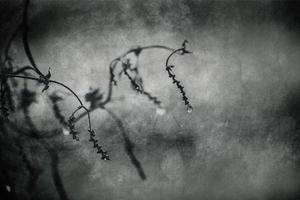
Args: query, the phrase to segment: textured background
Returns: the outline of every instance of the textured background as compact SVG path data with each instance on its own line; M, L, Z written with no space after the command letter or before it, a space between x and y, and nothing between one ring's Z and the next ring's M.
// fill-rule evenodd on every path
M147 179L142 182L124 150L123 141L117 128L109 116L103 111L95 111L92 115L98 137L110 153L112 162L101 161L87 141L88 137L84 137L75 150L63 157L60 163L61 174L67 191L71 199L255 199L297 199L300 194L299 150L300 118L300 40L299 36L300 26L300 3L289 1L182 1L132 0L120 1L32 0L29 12L31 30L29 38L33 53L39 65L44 73L51 66L52 77L67 84L82 96L91 88L99 87L105 93L108 80L108 65L111 60L133 46L140 45L160 44L176 48L180 46L184 38L189 40L188 47L194 54L176 58L172 61L176 66L176 73L183 84L194 107L193 113L188 115L177 91L168 78L164 68L164 62L169 53L160 50L148 51L141 55L141 72L144 78L145 88L163 101L168 113L164 115L157 115L154 106L144 98L137 95L130 88L128 80L121 80L114 94L115 100L110 106L122 119L131 139L135 144L135 152L145 171ZM33 118L40 127L50 128L55 125L53 116L45 114L50 109L45 102L45 98L42 94L32 107ZM7 20L6 13L17 8L20 1L1 1L2 21L1 37L5 37L17 18ZM45 173L39 182L38 190L36 195L48 199L57 198L56 194L48 173ZM11 54L20 65L27 63L20 41L16 40L13 44ZM70 96L62 107L65 113L69 113L76 105ZM82 120L80 130L86 128L86 121Z

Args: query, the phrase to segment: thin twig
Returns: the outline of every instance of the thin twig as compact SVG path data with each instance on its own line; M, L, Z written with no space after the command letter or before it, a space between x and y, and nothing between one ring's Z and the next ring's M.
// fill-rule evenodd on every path
M23 29L22 36L23 44L26 55L28 58L31 64L35 70L35 72L39 75L45 80L47 80L47 79L43 73L39 70L32 55L29 44L28 39L28 14L29 0L25 0L25 2L23 14Z
M92 126L91 125L90 113L89 111L84 105L81 100L78 96L71 88L60 82L53 80L49 80L48 79L49 83L53 83L59 85L63 87L73 94L75 98L76 98L80 105L86 112L86 113L88 116L89 129L91 129ZM0 76L5 76L9 77L25 79L32 80L39 82L41 82L41 79L34 77L25 76L10 74L6 74L0 73Z
M184 88L180 82L180 81L175 78L176 76L172 70L175 66L173 65L169 65L169 62L172 56L175 54L180 52L180 55L185 55L183 54L192 53L186 50L186 46L187 40L185 40L182 45L182 48L177 49L175 50L167 57L165 65L167 73L168 73L169 78L171 78L173 82L179 90L182 96L182 99L187 107L187 111L188 113L192 112L193 108L189 101L188 97L186 95L186 91L185 93Z
M99 107L103 107L108 103L110 102L112 94L113 86L113 84L116 85L116 82L114 78L114 71L118 64L121 62L122 58L126 57L127 55L131 53L135 53L136 55L140 55L140 53L144 50L160 49L169 51L173 51L175 50L166 46L160 45L150 45L148 46L133 48L127 51L120 56L112 60L109 66L109 71L110 69L109 75L110 77L108 85L108 90L106 98L101 102L99 103Z

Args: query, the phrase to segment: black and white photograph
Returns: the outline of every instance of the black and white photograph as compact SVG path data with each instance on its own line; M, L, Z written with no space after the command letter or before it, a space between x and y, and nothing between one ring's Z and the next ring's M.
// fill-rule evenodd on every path
M293 0L0 0L0 200L300 200L300 1Z

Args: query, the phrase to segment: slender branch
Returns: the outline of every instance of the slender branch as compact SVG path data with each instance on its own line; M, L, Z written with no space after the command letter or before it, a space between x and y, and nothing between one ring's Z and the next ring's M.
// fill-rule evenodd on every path
M172 52L172 55L177 53L178 55L181 49L176 49L170 48L166 46L160 45L148 45L150 46L139 47L131 49L127 51L120 56L112 60L109 66L109 76L108 91L105 99L96 106L90 109L89 111L91 112L99 108L104 109L106 104L110 102L111 100L112 95L113 91L113 85L116 85L116 82L114 78L115 77L114 72L115 69L119 63L121 63L122 58L126 57L127 55L131 53L135 53L136 55L140 55L140 54L143 50L160 49L170 51ZM149 96L147 91L145 95L156 104L159 104L157 99L155 100ZM76 118L76 121L80 120L83 117L88 113L82 113L81 115ZM170 57L170 55L168 58L169 61Z
M147 98L160 108L161 106L161 102L157 97L153 96L148 92L147 91L143 91L143 93L142 94L147 97L149 97Z
M127 71L127 69L124 69L124 73L130 81L132 85L137 92L145 96L156 105L159 107L161 107L161 101L156 97L151 95L149 92L145 91L144 91L143 87L136 83L136 82Z
M110 77L108 85L108 93L105 99L100 103L99 102L99 107L103 107L108 103L110 102L112 94L113 87L113 84L116 85L116 82L114 78L114 71L120 61L129 54L131 53L135 53L136 55L140 55L140 54L143 50L160 49L174 52L174 49L170 48L166 46L160 45L150 45L148 46L133 48L127 51L120 56L112 60L109 66L109 75Z
M120 56L117 58L122 58L126 56L131 53L135 53L140 54L143 50L156 49L160 49L169 51L173 51L175 50L166 46L160 45L150 45L148 46L138 47L130 49L124 53Z
M17 35L19 30L22 23L22 20L19 19L21 16L19 14L15 14L20 8L23 9L20 7L23 7L22 2L20 5L16 7L12 13L10 13L12 17L15 17L17 15L19 15L19 16L16 17L17 19L17 25L15 29L14 28L13 32L9 38L6 44L4 51L4 62L8 62L9 66L12 67L11 64L11 60L12 60L10 56L9 55L9 51L11 47L11 45L13 41Z
M122 122L116 114L109 109L105 107L97 107L106 111L113 119L115 121L121 132L121 134L125 142L124 144L126 152L130 159L132 163L135 167L137 169L138 173L142 180L146 180L146 176L142 166L140 162L136 157L133 151L134 149L134 145L131 141L127 134ZM83 113L77 117L75 121L77 121L81 119L81 118L85 116L85 113ZM91 112L97 108L93 108L88 112Z
M108 85L108 92L107 96L104 101L99 104L99 107L105 106L108 102L110 102L112 94L112 88L113 84L116 85L116 82L114 78L115 77L114 73L114 69L115 69L118 63L118 61L119 60L115 59L110 63L109 70L110 70L109 73L110 73L109 76L110 77Z
M30 0L25 0L25 2L23 14L23 31L22 36L23 44L26 55L28 58L31 64L35 70L35 72L39 75L45 80L49 79L39 70L37 65L36 64L31 52L28 40L28 9Z
M25 66L17 70L12 72L12 74L18 75L16 74L23 74L21 73L26 74L25 71L30 70L35 71L35 69L33 67L29 66Z
M86 112L86 113L88 116L89 129L91 129L92 126L91 125L90 113L89 111L84 105L81 100L75 92L70 88L64 84L54 80L50 80L49 78L49 83L53 83L59 85L63 87L73 94L75 98L76 98L80 105ZM17 75L12 74L0 73L0 76L5 76L9 77L25 79L32 80L39 82L43 81L42 80L38 78L34 77L25 76Z
M70 129L72 136L73 134L73 139L79 140L78 136L77 138L77 132L73 129L75 128L74 123L79 120L76 120L74 116L74 115L79 109L83 109L85 110L88 117L88 122L89 128L88 132L89 132L91 137L93 140L92 141L94 144L94 148L98 149L97 150L97 153L99 153L103 156L101 158L104 160L109 160L109 155L108 157L107 152L102 149L102 146L97 143L99 141L95 139L94 138L94 131L92 128L90 115L90 111L85 107L80 99L76 93L70 88L64 84L54 80L49 80L51 79L47 80L50 83L54 83L59 85L65 88L71 92L78 101L80 105L72 114L68 121L68 125ZM24 76L11 74L4 74L0 73L0 75L10 77L26 79L33 80L40 82L43 81L43 80L33 77Z
M167 73L168 73L169 78L171 78L173 82L173 84L176 84L176 86L179 90L182 96L182 99L187 107L187 112L190 113L192 112L193 108L190 103L188 98L186 95L186 91L185 93L184 88L181 84L180 81L175 78L176 76L172 70L175 66L173 65L169 65L169 62L171 58L175 53L179 53L180 51L180 55L185 55L183 54L192 53L186 50L186 46L187 40L185 40L182 45L182 48L177 49L175 50L167 57L165 65Z
M170 59L174 54L179 52L182 51L182 48L180 48L175 50L167 57L166 62L166 64L164 65L169 66L169 64L168 64Z

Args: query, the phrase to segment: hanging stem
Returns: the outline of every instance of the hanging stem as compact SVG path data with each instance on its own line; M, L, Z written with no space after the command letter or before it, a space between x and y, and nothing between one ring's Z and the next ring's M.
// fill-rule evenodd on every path
M22 36L23 44L26 55L28 58L36 73L44 79L45 81L49 79L38 69L38 68L32 55L28 40L28 14L29 0L25 0L25 4L23 14L23 29Z

